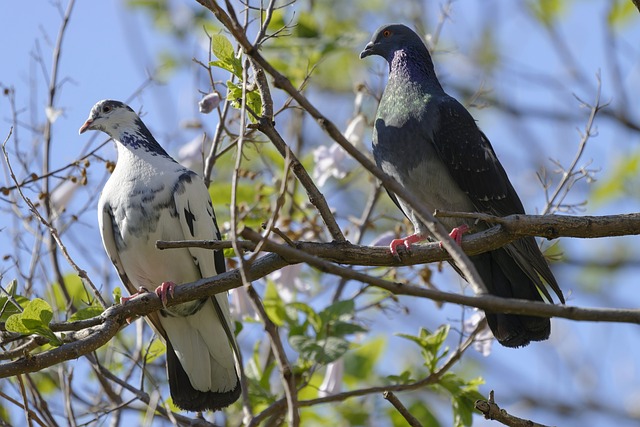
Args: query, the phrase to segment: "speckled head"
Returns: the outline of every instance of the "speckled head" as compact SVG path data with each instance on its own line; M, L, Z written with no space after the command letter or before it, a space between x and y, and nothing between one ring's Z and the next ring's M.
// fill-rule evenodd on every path
M113 131L120 125L126 123L134 123L139 119L136 113L127 105L119 101L113 100L102 100L95 104L90 113L88 118L79 130L79 135L88 130L99 130L113 136Z

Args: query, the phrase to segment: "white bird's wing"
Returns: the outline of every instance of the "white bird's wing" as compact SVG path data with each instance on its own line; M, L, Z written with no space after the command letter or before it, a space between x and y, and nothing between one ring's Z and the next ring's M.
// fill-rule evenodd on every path
M201 390L228 391L237 385L237 359L238 351L231 319L227 293L223 292L210 298L211 304L204 304L195 314L179 319L175 317L162 319L175 350L182 349L179 356L195 388ZM203 181L198 175L190 171L184 171L174 189L174 199L178 220L186 240L212 240L220 238L211 201ZM203 278L212 277L223 272L225 268L222 251L213 251L206 249L192 247L188 249ZM210 355L211 364L202 363L202 344L205 345ZM188 333L183 322L187 322L192 332Z
M120 258L117 241L121 237L113 217L113 213L109 204L105 203L101 200L98 207L99 211L98 219L100 231L104 247L110 259L115 267L122 282L131 296L139 291L126 274L123 264ZM153 312L146 316L145 318L160 337L166 341L166 333L160 322L158 312Z

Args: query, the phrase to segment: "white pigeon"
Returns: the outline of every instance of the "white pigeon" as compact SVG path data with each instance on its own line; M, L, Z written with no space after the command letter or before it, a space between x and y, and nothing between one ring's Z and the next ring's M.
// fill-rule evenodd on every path
M162 148L139 117L130 107L119 101L102 100L93 107L88 118L79 131L98 130L105 132L117 142L118 158L116 167L102 192L98 206L98 217L103 244L123 283L131 294L136 294L138 289L155 289L165 305L175 286L225 272L223 252L194 248L160 250L155 247L156 240L211 240L220 238L212 203L203 180L194 172L181 166ZM241 391L234 352L239 355L230 313L227 292L215 296L163 309L146 317L167 345L167 370L171 394L174 404L183 409L191 411L218 410L236 401Z

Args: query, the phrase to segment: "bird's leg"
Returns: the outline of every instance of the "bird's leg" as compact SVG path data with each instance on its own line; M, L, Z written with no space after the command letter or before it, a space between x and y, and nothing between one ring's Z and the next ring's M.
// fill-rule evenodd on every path
M403 246L409 252L412 244L425 240L427 236L417 233L400 239L393 239L389 246L392 255L399 257L397 249L398 247Z
M149 290L144 287L140 286L142 287L139 287L137 292L127 297L128 296L122 296L121 299L121 304L125 304L126 303L130 300L139 295L150 292L149 291ZM127 324L131 324L133 320L133 318L132 317L128 317L124 320L126 320Z
M460 225L460 226L453 228L449 235L459 246L461 246L463 234L467 232L471 228L465 224ZM440 248L442 249L443 247L442 240L440 243L439 241Z
M168 300L168 294L173 298L174 295L175 283L170 281L168 282L164 282L156 288L155 293L160 297L165 308Z
M135 297L142 294L147 293L150 291L144 287L140 286L142 287L139 287L137 292L127 297L128 296L122 296L121 299L121 304L124 304Z

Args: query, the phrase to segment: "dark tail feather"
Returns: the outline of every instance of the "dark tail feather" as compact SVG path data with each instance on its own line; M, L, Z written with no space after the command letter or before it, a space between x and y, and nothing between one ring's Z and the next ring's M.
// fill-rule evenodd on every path
M226 392L203 392L193 388L187 374L183 368L172 347L170 342L167 341L167 371L169 382L171 396L175 405L184 410L189 411L201 411L210 410L215 411L228 406L237 400L241 393L240 380L237 381L237 385L233 390Z
M542 302L544 301L534 282L518 265L505 249L498 250L471 257L471 259L488 289L490 294L501 297L523 299ZM500 344L507 347L520 347L528 345L532 341L540 341L548 339L551 330L550 319L542 317L485 312L488 324L493 334Z

